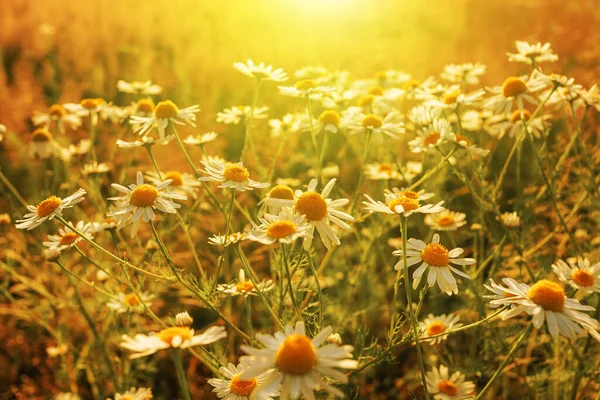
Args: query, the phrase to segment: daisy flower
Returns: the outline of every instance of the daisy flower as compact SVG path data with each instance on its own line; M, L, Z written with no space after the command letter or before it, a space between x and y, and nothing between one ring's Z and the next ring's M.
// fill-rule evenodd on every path
M226 337L227 335L224 327L220 326L212 326L199 335L194 335L195 331L188 327L178 327L176 326L163 329L159 332L148 335L138 334L133 338L127 335L122 336L121 347L125 348L133 352L129 358L132 359L138 358L153 354L160 350L171 348L175 348L186 349L194 346L210 344Z
M87 154L91 149L91 140L89 139L83 139L78 142L76 145L70 144L67 150L72 156L75 155L79 156Z
M33 125L43 125L45 129L50 129L53 124L56 126L56 130L62 134L66 132L65 125L69 126L73 130L77 130L82 124L80 116L73 114L69 114L65 108L65 107L60 104L55 104L50 106L47 113L36 112L32 119Z
M509 305L513 308L502 313L502 319L506 320L524 312L533 316L532 322L535 328L540 329L546 320L549 332L555 339L560 335L573 339L580 335L585 335L587 331L596 331L599 325L597 321L581 311L593 311L594 307L582 305L578 300L566 297L562 286L546 279L542 279L531 286L523 283L519 284L510 278L504 278L503 282L509 286L503 289L506 294L501 298L494 289L493 291L497 295L489 303L493 306Z
M150 388L140 388L132 387L127 391L122 394L119 393L115 394L115 400L146 400L153 399L153 395Z
M132 115L135 115L143 117L151 117L153 114L156 106L153 100L149 98L139 99L136 103L132 103L132 107L133 111Z
M519 62L531 65L538 64L544 62L554 62L558 60L558 56L552 51L550 43L543 43L538 42L534 44L530 44L524 41L516 40L515 45L518 53L506 53L510 62Z
M311 230L311 226L306 220L304 215L296 213L290 207L286 207L277 215L265 214L260 220L261 224L255 227L248 233L247 238L254 241L269 245L276 242L289 244L299 238L303 238L307 236Z
M267 195L265 199L261 200L261 203L269 203L266 199L275 199L288 200L293 201L295 198L295 193L293 189L289 186L284 184L277 184L271 188ZM282 211L283 207L279 205L272 204L272 201L271 204L268 204L269 212L270 214L277 215Z
M519 227L521 223L520 218L516 212L508 213L510 212L506 212L500 215L501 219L501 220L504 226L508 228L515 228Z
M399 172L395 164L383 163L372 163L365 165L365 175L368 179L375 180L403 180L402 176Z
M277 332L274 336L258 333L255 338L266 347L259 349L244 345L240 348L249 355L241 358L242 362L248 361L249 367L240 375L240 379L247 380L258 376L274 368L282 375L281 388L281 398L286 399L290 398L296 399L302 396L307 399L314 399L314 391L322 389L337 397L344 397L343 393L338 389L326 383L320 375L326 375L339 382L344 383L348 381L347 376L334 368L353 369L358 367L358 362L352 359L353 346L340 346L336 344L328 344L321 347L333 330L330 326L325 328L311 340L306 334L304 322L297 322L294 328L289 325L285 327L285 333Z
M562 282L571 286L576 289L580 290L584 293L600 292L600 262L592 265L587 258L579 258L576 260L568 260L568 264L562 260L558 260L557 263L552 265L552 269Z
M80 236L67 226L64 226L59 229L58 235L48 235L48 241L43 241L43 245L51 249L61 252L74 246L82 240L83 240ZM92 241L93 237L90 231L91 225L80 220L74 228L84 234L89 239Z
M197 189L202 185L194 176L188 173L173 170L161 173L162 179L159 178L158 174L154 171L150 171L146 173L147 179L155 186L166 180L170 180L169 189L174 192L194 198L196 197Z
M470 276L452 266L451 264L460 265L471 265L476 263L476 260L471 258L456 258L463 253L463 248L456 248L450 251L444 246L439 243L441 237L436 233L429 244L414 238L408 239L408 247L406 251L408 266L410 266L422 263L413 273L413 289L417 288L427 269L429 269L427 280L429 287L433 287L436 281L440 289L448 295L457 294L458 290L457 282L452 273L471 280ZM403 268L403 260L401 260L395 265L395 269L399 270ZM398 250L392 254L402 257L404 251Z
M83 200L86 193L85 189L78 189L74 194L63 199L53 195L45 199L36 206L28 205L27 207L30 212L24 215L23 219L17 221L16 228L30 230L35 228L47 220L50 220L57 216L61 216L64 209L72 207Z
M427 388L428 392L434 395L434 399L439 400L466 399L464 398L472 397L475 391L475 383L468 381L465 382L465 375L457 371L450 376L448 368L441 364L439 368L433 367L431 371L427 372L426 377Z
M302 97L315 95L319 95L330 92L335 91L335 87L325 86L320 86L317 82L313 80L306 79L297 82L294 86L278 86L280 94L287 96L296 97Z
M143 81L138 81L128 82L123 80L119 80L116 86L119 92L141 95L156 95L162 93L162 87L156 84L152 84L151 80Z
M114 183L110 186L126 195L108 199L122 203L119 210L110 213L106 216L113 216L119 219L126 219L132 216L131 220L132 226L131 233L131 237L135 236L139 227L140 219L147 222L155 219L154 209L167 213L175 214L177 208L182 207L178 204L174 202L170 199L187 200L186 196L173 192L168 192L167 187L173 180L167 179L156 186L145 183L142 173L138 170L137 175L136 184L131 184L128 188Z
M242 162L234 163L227 163L220 159L208 157L201 161L205 168L206 169L200 171L209 176L198 178L202 181L212 181L221 182L220 188L231 188L240 191L252 190L255 188L260 189L268 187L270 183L261 183L250 179L250 174L247 168L244 167Z
M332 133L337 133L341 122L341 117L336 111L332 110L324 110L318 118L317 123L317 132L320 132L322 130L328 131Z
M232 244L238 243L246 238L246 233L242 232L238 232L227 235L229 236L221 235L215 235L209 238L209 244L213 245L222 246L226 247Z
M394 139L398 139L400 134L406 133L402 122L397 122L398 114L394 112L389 112L383 119L375 114L366 114L359 113L353 114L351 118L345 123L348 129L350 134L366 133L368 131L384 134Z
M213 141L219 136L216 132L208 132L201 135L195 136L189 135L188 137L183 140L183 142L189 145L198 145L200 146Z
M281 377L279 373L271 370L252 378L245 380L240 379L241 374L251 366L245 360L236 366L230 362L227 367L221 367L219 370L225 379L209 379L207 383L216 388L212 390L214 391L219 399L232 400L273 400L273 397L279 396L279 389Z
M131 142L124 141L119 139L116 143L117 146L123 148L137 148L145 146L152 146L157 144L166 145L173 139L175 138L175 135L170 135L165 137L161 139L154 139L153 137L145 135L147 136L142 136L141 140L138 140Z
M445 210L439 213L426 215L424 221L426 225L435 230L440 231L453 231L458 229L466 224L466 214L452 211L448 210Z
M501 138L508 132L509 137L513 138L525 131L525 123L523 119L527 122L528 131L537 138L542 137L547 129L549 129L552 116L548 114L541 115L531 118L531 113L527 110L523 110L522 115L520 110L515 110L509 115L505 115L503 114L490 117L486 122L488 132L492 135Z
M238 62L234 63L233 66L235 69L247 76L260 80L267 80L278 82L282 82L288 79L287 75L282 68L275 69L271 66L264 63L256 64L249 58L246 63Z
M429 342L434 345L448 338L448 335L438 336L432 339L426 339L430 337L438 335L451 330L454 328L460 328L463 324L457 322L460 320L459 316L451 314L443 314L439 316L434 316L433 314L429 314L425 320L419 324L422 332L420 340Z
M189 326L193 323L193 319L186 310L183 312L177 313L175 317L175 325L178 326Z
M46 128L38 128L31 133L30 140L27 147L27 155L32 158L38 157L41 159L47 159L53 156L63 159L65 161L69 161L70 157L69 151L61 147L54 139L52 134Z
M389 214L401 214L407 217L414 213L438 213L444 210L443 200L434 205L430 204L421 205L420 201L426 200L434 196L432 193L427 193L423 190L416 192L408 190L401 190L393 191L385 190L385 203L375 200L365 193L365 197L369 200L362 203L368 211Z
M251 116L252 110L251 106L242 106L236 106L229 108L224 109L222 112L217 113L217 122L227 124L231 124L236 125L240 123L242 119L249 120ZM266 106L256 107L254 110L253 119L263 119L267 118L267 112L270 108Z
M112 299L106 304L111 310L115 311L119 314L127 312L131 312L142 313L146 307L150 307L152 300L155 296L146 292L139 294L142 296L139 296L135 293L129 293L127 294L120 292L117 299Z
M445 66L441 76L442 78L455 83L464 83L470 85L475 85L479 84L479 77L483 75L486 71L486 66L480 63L466 63L464 64L450 64Z
M470 142L470 141L466 136L459 134L455 134L449 138L449 142L453 142L462 148L468 151L475 156L479 156L483 157L489 154L489 150L483 149L478 147Z
M455 136L450 123L447 119L441 118L435 118L433 122L417 132L417 137L408 143L412 152L417 153L427 151L449 140L452 140Z
M280 119L269 119L269 125L271 129L271 137L278 137L288 132L296 133L301 131L310 129L308 121L308 117L305 113L299 114L294 114L288 113Z
M83 176L96 175L105 173L110 172L111 168L108 164L104 163L99 163L95 161L85 164L81 170L81 172Z
M425 127L429 125L433 124L434 120L440 117L441 113L441 109L434 109L428 106L423 105L419 105L412 108L407 115L408 119L415 125Z
M426 102L425 105L433 109L438 109L442 111L449 110L456 110L460 105L469 106L474 106L480 101L485 94L485 90L480 89L468 94L462 92L458 85L453 85L445 91L439 99L432 99Z
M338 209L350 203L348 199L342 199L332 200L328 197L335 185L336 179L331 179L325 186L320 194L316 190L318 182L316 179L312 179L309 184L306 191L297 190L293 200L287 199L268 198L264 200L268 204L283 207L292 207L295 211L304 216L312 228L307 233L304 242L304 248L307 249L311 248L315 227L318 232L324 245L329 248L334 244L338 246L341 242L329 224L332 223L343 229L348 229L351 227L343 220L353 221L354 217Z
M274 287L274 282L270 279L265 279L256 286L250 281L246 279L245 271L240 268L238 276L238 281L234 283L224 284L220 284L216 287L218 291L232 296L242 295L246 297L250 295L254 295L272 290Z
M159 139L165 138L165 131L170 122L174 124L183 125L187 124L195 127L196 115L200 110L198 105L191 106L180 110L172 101L168 100L158 103L153 112L153 116L145 117L135 115L131 116L130 121L133 127L133 131L145 136L153 129L157 129L159 133Z
M524 101L534 105L537 104L537 99L531 93L541 90L545 87L545 83L538 78L530 78L513 76L506 78L501 87L487 88L493 96L487 99L485 103L486 107L497 113L509 114L516 104L518 110L524 110Z

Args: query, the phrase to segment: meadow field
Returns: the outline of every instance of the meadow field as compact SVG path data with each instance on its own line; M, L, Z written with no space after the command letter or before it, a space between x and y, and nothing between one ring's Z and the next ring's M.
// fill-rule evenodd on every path
M229 2L133 0L73 1L3 0L0 11L0 399L77 400L218 399L235 400L312 399L600 399L600 20L600 5L594 0L429 0L233 0Z

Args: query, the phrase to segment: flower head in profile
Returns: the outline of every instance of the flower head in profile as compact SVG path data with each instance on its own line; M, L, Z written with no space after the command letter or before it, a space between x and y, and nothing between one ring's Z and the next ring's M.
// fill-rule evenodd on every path
M563 282L585 293L600 292L600 262L592 265L587 258L579 258L575 260L568 259L568 263L562 260L558 260L552 267L553 271L559 278Z
M312 179L309 184L306 191L297 190L294 194L294 199L287 199L270 197L264 200L269 205L284 207L292 207L295 212L303 216L310 225L311 229L306 234L304 241L304 249L311 248L315 227L324 245L329 249L333 244L339 245L340 241L330 225L332 223L343 229L348 229L351 227L343 220L352 221L354 217L338 209L350 203L348 199L342 199L332 200L328 198L335 184L336 179L331 179L323 189L321 193L317 193L316 189L318 182L316 179Z
M135 292L127 293L120 292L117 298L112 298L107 304L108 307L119 314L127 312L131 312L140 313L144 312L145 308L151 306L152 300L155 296L146 292L140 293L140 297Z
M441 76L442 78L454 83L464 83L470 85L475 85L479 84L479 79L486 71L486 66L480 63L467 63L463 64L450 64L445 66Z
M433 314L429 314L425 320L419 324L422 332L420 338L423 341L428 342L433 345L447 339L449 335L441 335L443 333L462 326L463 324L458 322L460 319L458 315L448 314L449 315L443 314L439 316L434 316ZM434 336L436 337L429 339L428 338Z
M78 114L69 113L63 105L59 104L54 104L48 108L46 113L36 112L32 119L33 124L37 126L42 125L46 129L51 129L55 125L56 130L62 134L64 134L66 130L66 126L73 130L77 130L82 124L81 118Z
M202 146L207 143L214 141L218 136L219 135L215 132L208 132L201 135L195 136L190 135L182 141L186 144Z
M53 195L40 202L37 206L28 205L27 207L30 212L24 215L22 219L16 221L16 229L25 229L30 230L35 228L47 220L50 220L57 216L61 216L64 209L72 207L83 200L86 193L85 189L78 189L74 194L63 199Z
M514 212L506 212L502 214L501 214L500 218L503 225L508 228L516 228L520 226L521 222L520 218L516 211Z
M494 293L491 297L490 305L493 307L506 306L512 307L501 314L503 321L523 313L533 316L532 322L535 328L540 329L546 321L549 332L555 338L561 335L574 340L578 335L584 335L588 332L594 332L600 342L600 336L597 332L599 326L598 321L581 311L594 311L593 307L580 304L578 300L566 297L563 287L557 283L546 279L539 280L531 286L523 283L519 283L510 278L503 278L503 282L506 287L496 284L492 281L486 288ZM500 290L504 294L499 294Z
M360 113L352 114L345 123L345 125L349 130L350 134L366 133L368 131L375 133L384 134L394 139L398 139L400 134L405 133L404 124L398 120L399 116L396 112L390 112L385 117L381 117L375 114L364 114Z
M67 226L60 228L57 235L49 235L48 240L43 242L43 245L51 249L61 252L74 246L84 239L80 235ZM74 226L75 229L83 234L87 238L91 240L93 239L91 232L91 224L80 221L75 225L69 224Z
M150 136L146 135L141 137L141 140L136 140L132 142L129 142L121 140L117 140L116 145L121 148L137 148L147 146L145 147L150 147L158 144L162 145L166 145L175 138L175 135L170 135L165 137L161 139L156 139Z
M466 214L452 211L449 210L445 210L439 213L426 215L424 220L425 224L435 230L440 231L453 231L458 229L466 224Z
M119 203L120 205L119 209L106 215L123 220L127 220L131 216L132 229L131 230L131 238L136 235L141 219L145 222L153 221L155 217L154 209L158 210L162 212L176 214L176 209L182 207L178 204L173 202L172 199L183 200L187 200L187 197L178 193L168 191L167 188L173 180L168 179L155 186L144 182L143 174L139 170L137 173L136 184L132 184L127 187L114 183L110 186L124 194L124 196L108 198Z
M198 178L202 181L211 181L220 182L219 188L229 188L241 191L266 188L271 184L267 183L262 183L250 179L250 174L247 168L244 167L242 162L234 163L227 163L220 159L212 157L208 157L201 161L205 169L200 171L209 176Z
M247 105L242 105L238 106L234 106L230 108L227 108L217 114L217 122L227 124L237 125L243 120L245 121L250 119L251 117L254 119L263 119L267 118L268 114L269 107L265 106L257 107L254 108L254 112L252 112L252 107Z
M318 118L317 123L317 131L319 132L323 130L333 133L337 133L341 122L341 118L338 112L334 110L324 110Z
M153 354L160 350L171 348L179 348L183 349L195 346L210 344L226 337L227 335L224 327L220 326L214 326L210 327L200 334L196 335L194 329L187 327L180 327L176 326L163 329L159 332L148 334L150 335L138 334L133 338L126 335L122 336L121 347L125 348L133 352L129 358L132 359L138 358Z
M31 133L27 147L27 155L32 158L47 159L51 157L57 157L65 161L69 161L71 156L68 150L64 148L56 141L51 133L46 128L38 128Z
M403 180L402 176L398 170L396 164L386 163L373 163L365 165L365 170L364 172L367 179L376 180Z
M269 245L276 242L289 244L299 238L305 238L311 232L311 226L302 214L296 213L289 207L285 207L277 215L265 214L260 220L260 225L255 226L248 234L247 238L254 241Z
M154 128L158 131L160 140L165 138L165 133L169 123L181 125L190 125L195 127L196 115L200 110L198 105L191 106L180 110L177 105L170 100L166 100L158 103L154 109L152 116L145 117L137 115L131 116L130 121L134 131L142 135L148 135Z
M433 394L436 400L446 400L463 399L468 398L474 394L476 388L474 383L469 381L465 381L465 375L457 371L450 376L448 367L441 364L439 368L433 367L431 371L427 372L426 377L427 389L430 394Z
M554 62L558 60L558 56L552 51L550 42L544 43L538 42L534 44L530 44L524 41L517 40L515 44L518 53L505 53L508 57L509 61L523 63L531 65L536 65L545 62Z
M95 161L92 161L92 162L85 164L81 170L82 175L86 177L92 175L98 175L103 174L108 172L112 169L111 166L105 163L99 163Z
M353 347L348 345L328 344L322 346L333 331L331 327L326 327L312 339L306 335L304 322L297 322L294 328L288 325L283 333L278 332L274 336L257 333L256 338L265 348L258 348L242 345L241 349L248 355L241 358L241 362L247 362L249 366L239 377L244 380L253 378L273 369L280 373L282 377L281 385L281 399L296 399L302 396L307 399L314 399L314 391L323 389L332 395L339 397L344 397L343 392L327 383L323 380L322 375L345 384L348 380L345 374L335 369L356 369L359 363L352 358Z
M280 82L286 81L288 79L287 75L282 68L273 69L275 68L262 62L259 64L255 64L251 59L247 59L246 63L238 62L234 63L233 67L244 75L254 78L258 80L262 80Z
M128 82L120 79L117 83L117 88L119 92L140 95L156 95L162 93L162 87L156 84L152 84L151 80L143 81L136 81Z
M440 289L448 295L458 294L458 285L453 273L467 279L471 279L470 276L451 265L471 265L476 263L476 260L469 258L458 258L463 252L463 248L457 248L449 250L444 246L440 244L440 236L436 233L429 244L414 238L408 239L408 247L406 253L408 266L422 264L413 272L413 288L416 289L425 273L428 269L427 280L429 287L433 287L437 283ZM400 270L404 267L402 258L395 266L395 270ZM394 255L401 257L404 255L402 250L393 251Z
M423 190L416 192L406 189L396 190L390 191L385 189L385 203L375 200L365 193L367 200L362 203L368 211L393 215L394 214L401 214L407 217L414 213L438 213L444 210L443 201L441 201L436 204L421 204L422 201L430 199L434 195L431 193L427 193Z
M273 397L279 396L279 391L281 375L273 370L270 370L255 377L245 380L239 378L250 366L247 360L244 360L236 366L230 362L227 367L221 367L219 370L225 379L209 379L208 383L216 389L213 389L219 399L232 400L273 400Z
M285 208L279 205L273 203L277 203L277 199L284 200L288 200L293 201L295 198L295 191L289 186L285 184L277 184L270 189L265 199L261 200L260 204L261 203L267 203L268 210L269 214L277 215Z
M148 388L139 388L133 387L123 393L116 393L114 400L148 400L153 399L152 389Z
M294 86L278 86L280 94L287 96L296 97L301 97L312 96L314 95L319 96L325 93L331 92L335 91L335 87L327 86L321 86L317 81L306 79L297 82Z
M237 282L233 282L228 284L220 284L216 287L218 291L231 296L243 295L245 297L252 295L255 296L261 293L269 291L274 288L274 282L270 279L266 279L256 285L256 287L252 281L246 279L246 275L244 269L240 269Z

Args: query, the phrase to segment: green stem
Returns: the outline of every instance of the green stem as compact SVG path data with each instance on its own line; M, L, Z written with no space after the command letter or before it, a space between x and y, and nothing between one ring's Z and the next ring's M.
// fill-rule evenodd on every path
M430 169L416 182L411 185L407 190L413 190L420 186L423 182L427 181L430 177L436 174L445 164L455 152L458 149L455 147L434 167Z
M249 336L252 338L254 337L253 332L252 320L251 311L251 307L250 303L249 298L248 296L243 296L245 305L247 319Z
M286 245L282 243L280 243L281 256L282 260L284 266L286 271L288 288L291 299L296 313L299 319L302 320L302 318L293 289L290 270L289 268L289 264L287 256Z
M181 349L176 348L172 350L174 365L175 363L178 381L180 388L181 394L185 400L191 400L191 396L189 392L189 388L187 382L186 375L184 370L183 365L181 354Z

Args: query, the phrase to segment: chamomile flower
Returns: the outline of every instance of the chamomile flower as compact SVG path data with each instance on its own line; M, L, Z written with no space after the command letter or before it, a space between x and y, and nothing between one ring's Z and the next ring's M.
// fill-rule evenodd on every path
M399 172L395 164L385 163L372 163L365 165L365 175L367 179L376 180L403 180L402 176Z
M426 215L424 221L426 225L435 230L440 231L453 231L458 229L466 224L466 214L452 211L448 210L445 210L439 213Z
M470 152L472 155L484 157L489 154L489 150L483 149L478 147L474 144L465 136L461 134L455 134L449 138L449 142L453 142L462 148Z
M109 172L111 168L108 164L104 163L99 163L95 161L92 161L92 162L85 164L81 170L82 175L88 177L86 176L93 175L97 175Z
M240 269L237 282L226 284L219 284L216 289L220 292L233 296L243 295L245 297L269 291L274 288L274 282L270 279L265 279L256 286L249 280L247 280L244 269Z
M469 258L458 258L463 252L463 248L456 248L450 251L444 246L439 243L441 237L436 233L429 244L414 238L408 239L408 247L406 251L408 266L410 266L422 263L413 273L413 288L416 289L425 273L429 269L427 276L427 282L430 288L437 283L440 289L448 295L457 294L458 290L457 282L452 273L471 280L470 276L454 267L450 264L461 265L471 265L476 263L476 260ZM395 266L396 271L403 268L403 260L401 259ZM402 257L404 251L398 250L393 252L394 255Z
M76 114L72 114L68 113L64 106L60 104L51 105L46 113L36 112L32 119L33 125L43 125L44 128L51 129L54 124L57 131L64 135L67 126L73 130L77 130L82 124L81 117Z
M61 147L54 139L53 135L45 128L38 128L32 132L27 147L27 153L29 157L34 158L47 159L52 156L57 157L66 161L70 160L70 155L69 151Z
M442 78L455 83L462 83L470 85L475 85L479 84L479 79L486 71L486 66L480 63L467 63L463 64L450 64L445 66L441 76Z
M83 200L86 193L85 189L78 189L74 194L63 199L53 195L45 199L36 206L28 205L27 208L30 212L24 215L23 219L17 221L16 228L30 230L35 228L47 220L50 220L57 216L61 216L64 209L72 207Z
M136 115L142 117L151 117L153 114L156 106L153 100L149 98L144 98L139 100L135 103L132 103L132 109L133 111L132 115Z
M191 326L193 322L193 319L186 310L183 312L177 313L175 317L175 325L178 326Z
M325 186L320 194L316 190L318 182L316 179L312 179L309 184L306 191L297 190L293 200L286 199L268 198L264 200L268 205L272 205L284 207L292 207L295 211L304 216L311 227L304 240L304 248L307 249L311 247L315 227L318 232L324 245L329 249L333 244L339 245L340 241L330 225L332 223L343 229L348 229L351 227L343 220L354 221L354 217L338 209L350 203L348 199L342 199L332 200L328 197L335 185L336 179L331 179Z
M153 395L150 388L139 388L133 387L121 394L119 393L115 394L115 400L148 400L153 399Z
M307 96L320 95L326 93L335 91L335 87L327 86L320 86L317 82L313 80L306 79L297 82L294 86L278 86L280 94L287 96L296 97L303 97Z
M398 139L400 134L405 133L404 124L398 121L398 114L395 112L390 112L383 118L374 114L367 114L357 113L352 115L351 118L346 121L345 125L349 130L350 134L366 133L368 131L375 133L384 134L394 139Z
M132 216L131 220L132 226L131 233L131 237L135 236L139 227L140 221L148 222L155 219L154 209L167 213L175 214L181 206L170 199L183 200L187 200L186 196L173 192L166 191L172 180L168 179L155 186L144 182L143 174L139 170L137 173L136 184L132 184L127 187L113 183L111 186L120 192L124 193L124 196L108 198L110 200L121 202L121 207L116 211L112 212L106 215L115 217L119 219L127 219Z
M218 136L219 135L215 132L208 132L201 135L195 136L190 135L182 141L186 144L191 145L196 145L201 146L207 143L214 141Z
M261 183L250 179L250 174L247 168L244 167L242 162L234 163L226 163L222 160L208 157L201 161L205 169L200 171L209 176L198 178L202 181L211 181L220 182L219 188L230 188L242 191L257 189L261 189L269 186L269 183Z
M436 119L440 117L441 113L441 109L435 109L425 105L420 105L412 108L407 115L408 119L416 126L425 127L431 125Z
M515 106L520 110L524 110L524 101L535 105L538 101L533 94L545 87L545 83L538 78L530 78L513 76L507 78L500 87L487 88L493 96L487 99L485 103L486 107L497 113L502 113L507 114L511 112Z
M70 144L68 148L67 149L70 154L70 155L75 156L75 155L79 156L83 155L88 154L91 149L91 144L92 144L90 139L82 139L76 144Z
M290 207L286 207L281 210L278 215L266 214L260 219L260 225L254 227L248 234L247 239L269 245L276 242L288 244L299 238L305 238L311 230L311 226L306 220L304 215L296 213Z
M409 147L413 153L418 153L427 151L449 140L452 140L455 136L450 123L447 119L441 118L435 118L432 123L424 127L417 132L417 137L409 142Z
M128 82L120 79L117 83L117 90L123 93L127 93L139 95L156 95L162 93L162 87L156 84L152 84L151 80L143 81L138 81Z
M210 344L226 337L227 335L224 327L220 326L214 326L210 327L200 334L194 335L195 331L188 327L178 327L176 326L163 329L159 332L146 335L142 334L138 334L133 338L127 335L122 336L121 348L122 347L133 352L129 358L132 359L143 357L153 354L160 350L171 348L177 348L184 349L200 345Z
M123 141L119 139L116 143L117 146L123 148L137 148L145 146L152 146L157 144L166 145L173 139L175 138L175 135L170 135L160 139L156 139L150 136L146 135L147 136L142 136L141 140L136 140L132 142Z
M440 98L428 100L425 104L428 107L442 111L456 110L460 106L473 106L479 103L479 102L485 94L485 90L480 89L468 94L467 93L463 93L458 85L453 85L444 92Z
M465 375L457 371L450 376L448 368L441 364L439 368L433 367L431 371L427 372L426 377L427 389L430 394L434 395L434 399L439 400L465 399L473 395L475 391L475 384L469 381L465 381Z
M157 185L166 180L171 180L169 186L169 190L193 198L197 196L197 191L201 184L194 176L188 173L173 170L161 173L162 180L155 171L150 171L146 173L146 177L152 184Z
M325 110L319 115L317 122L317 126L316 128L319 133L322 130L327 131L333 133L337 133L341 122L341 118L339 114L334 110Z
M510 62L519 62L527 64L534 65L544 62L554 62L558 60L558 56L552 51L550 43L543 43L538 42L534 44L530 44L524 41L516 40L515 45L518 53L506 53Z
M227 367L221 367L219 370L225 379L209 379L207 383L216 388L212 390L214 391L219 399L230 400L273 400L273 397L279 396L279 389L281 377L279 373L272 370L243 381L240 377L250 366L246 359L236 366L230 362Z
M386 189L385 194L385 203L375 200L365 193L365 197L369 200L362 203L368 211L389 214L401 214L407 217L414 213L438 213L444 210L443 200L436 204L429 204L421 205L420 202L433 197L433 193L426 193L422 190L418 192L407 190L390 191Z
M527 110L519 111L521 110L515 110L509 115L502 114L490 117L486 122L488 132L492 135L501 138L507 133L512 138L516 137L525 131L525 124L524 119L527 123L528 131L537 138L542 137L546 131L550 128L552 116L549 114L544 114L531 118L532 114Z
M566 297L562 286L546 279L539 280L531 286L523 283L517 284L512 278L505 278L502 282L510 284L504 290L505 294L503 298L497 295L490 301L490 305L497 306L510 305L511 309L502 313L502 318L505 320L525 312L527 314L533 316L532 321L535 328L540 329L546 320L549 332L555 339L560 335L573 339L580 335L584 335L589 331L596 331L599 326L598 321L581 311L593 311L594 307L582 305L578 300Z
M224 246L226 247L232 244L234 244L246 239L246 232L235 232L227 236L223 235L214 235L208 239L209 244L219 246Z
M278 137L289 132L290 133L297 133L306 130L310 129L308 118L306 113L298 114L294 114L288 113L280 119L269 119L269 125L271 129L271 137Z
M118 294L118 298L110 300L107 305L111 310L115 311L119 314L129 312L142 313L146 307L150 307L152 303L152 300L155 296L146 292L140 293L140 297L135 292L127 293L128 294L121 292Z
M69 227L60 227L58 235L48 235L48 241L43 241L43 245L51 249L54 249L61 252L76 245L83 239ZM88 239L92 240L93 237L90 231L91 225L80 220L74 228L84 234Z
M293 189L289 186L284 184L277 184L271 188L265 199L261 200L261 203L268 203L269 213L275 215L279 214L282 211L283 207L272 203L267 201L267 199L278 199L294 201L295 197L295 193Z
M166 129L170 123L181 125L190 125L195 127L196 115L200 110L198 105L191 106L180 110L177 105L170 100L166 100L158 103L153 112L153 116L148 117L144 117L136 115L131 116L130 121L133 127L133 131L145 136L154 129L158 130L160 140L165 138Z
M344 397L343 392L323 381L322 375L328 376L334 380L343 383L348 381L347 376L334 368L353 369L358 367L358 362L352 358L353 347L348 345L327 344L322 346L333 331L331 327L327 327L311 340L306 334L304 322L297 322L294 328L288 325L283 333L277 332L274 336L258 333L255 338L266 347L259 349L242 344L241 349L248 355L241 358L242 362L248 362L249 367L240 375L240 379L247 380L261 375L274 368L282 374L281 387L281 399L296 399L302 396L307 399L314 399L314 391L322 389L337 397Z
M269 81L282 82L288 79L287 75L282 68L273 69L273 67L262 62L258 65L254 63L251 59L248 59L246 63L238 62L234 63L233 66L235 69L247 76L260 80L265 80Z
M242 120L247 121L252 115L252 106L247 106L242 105L224 109L222 112L217 113L217 122L227 124L238 125ZM270 107L264 106L254 108L253 119L263 119L267 118L267 112Z
M501 221L505 227L510 228L516 228L520 226L521 222L520 218L516 212L508 213L510 212L506 212L502 214L501 215Z
M579 258L576 260L568 260L568 263L562 260L558 260L557 263L552 265L552 269L562 282L571 286L576 289L580 290L584 293L600 292L600 262L592 265L587 258Z
M443 314L439 316L435 316L430 313L426 319L418 325L420 325L421 333L420 340L428 342L433 345L447 339L449 335L442 335L428 340L429 337L439 335L443 333L462 326L464 324L457 322L461 319L458 315L448 314L449 315Z

